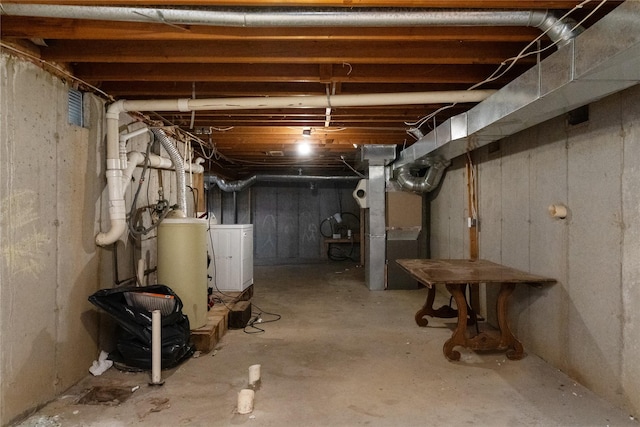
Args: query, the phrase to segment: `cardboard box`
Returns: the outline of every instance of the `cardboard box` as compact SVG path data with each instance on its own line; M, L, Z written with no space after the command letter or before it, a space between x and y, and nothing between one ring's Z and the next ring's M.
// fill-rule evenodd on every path
M386 192L386 226L389 228L395 228L422 227L422 195L404 191L395 191L393 192Z

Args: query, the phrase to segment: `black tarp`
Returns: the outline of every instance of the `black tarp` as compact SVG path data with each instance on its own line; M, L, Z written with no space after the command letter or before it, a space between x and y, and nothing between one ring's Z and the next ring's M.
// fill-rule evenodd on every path
M164 285L153 285L142 287L124 287L100 290L88 298L91 303L107 312L117 323L119 327L117 333L116 344L119 355L126 366L143 369L151 369L152 323L152 312L138 304L130 304L131 298L127 298L128 293L139 293L169 295L168 299L175 302L169 310L164 310L161 319L161 363L163 369L174 367L193 354L194 349L190 341L190 327L188 317L182 313L182 302L177 294L171 289ZM114 361L118 360L118 355L114 355Z

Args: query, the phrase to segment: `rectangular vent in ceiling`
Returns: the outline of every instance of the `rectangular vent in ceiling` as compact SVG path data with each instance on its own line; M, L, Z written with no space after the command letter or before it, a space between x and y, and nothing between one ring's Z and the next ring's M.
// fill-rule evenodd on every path
M278 151L274 150L272 151L268 151L265 153L269 156L276 157L283 157L284 155L283 151Z

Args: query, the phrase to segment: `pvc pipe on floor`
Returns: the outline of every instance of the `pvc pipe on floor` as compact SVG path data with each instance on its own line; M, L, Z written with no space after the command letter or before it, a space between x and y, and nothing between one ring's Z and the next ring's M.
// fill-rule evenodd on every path
M152 362L151 385L160 385L164 382L161 379L161 310L152 310Z

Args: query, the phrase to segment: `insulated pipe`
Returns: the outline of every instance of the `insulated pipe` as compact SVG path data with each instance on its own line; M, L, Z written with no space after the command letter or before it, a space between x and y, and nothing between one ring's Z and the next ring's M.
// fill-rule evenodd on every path
M443 159L429 159L425 166L429 168L425 175L421 177L418 177L411 175L409 165L402 166L394 171L394 175L398 183L403 189L414 192L421 193L430 192L437 188L444 171L450 162Z
M198 25L240 27L393 27L420 26L528 26L540 28L556 43L563 44L581 31L576 29L573 20L567 19L563 22L547 11L501 11L479 10L443 10L416 8L359 8L355 10L340 8L297 8L277 9L273 8L199 9L144 8L128 7L52 5L7 3L0 6L0 14L25 16L134 22L154 22L172 25Z
M347 107L424 104L457 103L477 103L483 101L495 92L495 90L460 90L454 91L420 92L398 93L365 94L321 96L250 97L199 99L188 98L161 100L122 100L122 108L126 111L179 111L183 112L209 110L231 110L285 108L314 108Z
M152 129L153 133L168 153L175 168L176 176L178 210L182 212L182 216L186 216L187 209L186 200L186 190L185 170L183 160L178 151L163 130L159 129Z

